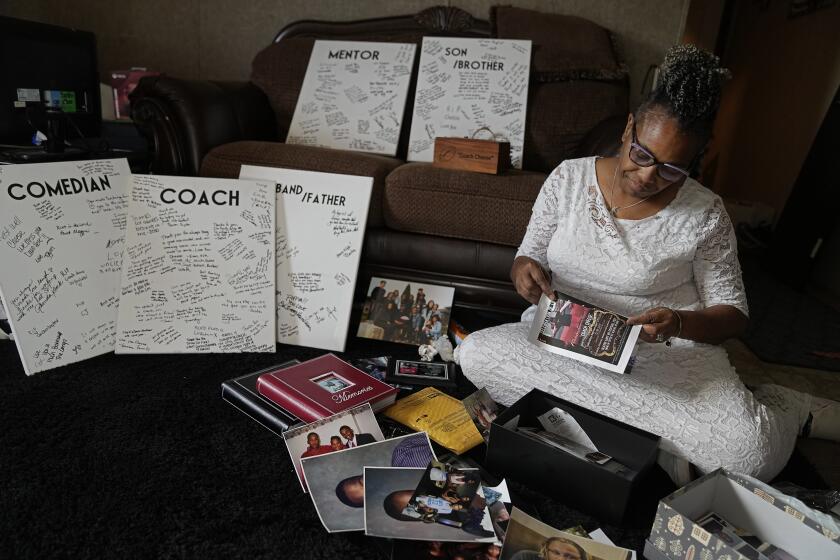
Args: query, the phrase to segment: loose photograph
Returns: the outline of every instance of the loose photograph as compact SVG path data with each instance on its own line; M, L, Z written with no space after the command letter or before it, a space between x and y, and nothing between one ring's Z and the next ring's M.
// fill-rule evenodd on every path
M454 288L378 277L373 277L367 292L357 336L361 337L415 345L428 344L440 337L446 335L454 297Z
M307 489L301 463L302 459L334 452L384 440L385 439L369 403L285 432L283 436L297 475L305 493Z
M392 560L498 560L501 552L501 545L494 543L462 542L421 541L401 540L393 540Z
M630 326L626 324L627 317L592 305L562 293L554 292L557 298L554 302L544 295L541 298L531 328L529 339L534 343L550 351L619 372L625 372L641 326Z
M380 381L384 382L388 371L391 358L390 356L378 356L380 357L366 358L359 358L350 360L351 365L363 371Z
M630 550L604 544L566 532L559 530L539 521L519 510L514 508L511 514L501 555L501 560L547 560L551 559L578 560L630 560L632 554Z
M365 491L364 466L424 468L435 458L426 432L419 433L301 459L304 476L311 498L321 521L328 532L364 530L365 522L363 509Z
M489 518L484 497L481 491L478 471L451 469L435 460L426 470L365 467L365 531L367 535L390 538L455 542L496 542L496 536Z
M485 388L482 388L466 397L462 401L467 412L486 443L489 438L490 427L492 423L496 418L498 414L498 407Z

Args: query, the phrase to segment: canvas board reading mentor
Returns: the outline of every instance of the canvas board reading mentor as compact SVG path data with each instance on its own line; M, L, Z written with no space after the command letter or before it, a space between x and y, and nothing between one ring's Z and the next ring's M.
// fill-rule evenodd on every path
M454 297L454 288L379 277L373 277L370 283L357 335L361 337L415 345L426 344L446 335Z
M416 48L414 44L348 41L318 41L314 44L287 137L286 143L376 153L394 156L397 150Z

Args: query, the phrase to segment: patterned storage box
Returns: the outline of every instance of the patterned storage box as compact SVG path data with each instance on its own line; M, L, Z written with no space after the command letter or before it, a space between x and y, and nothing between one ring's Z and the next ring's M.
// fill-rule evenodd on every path
M708 532L693 522L712 510L731 523L785 550L800 560L840 560L840 535L824 527L808 513L797 510L767 492L762 485L748 478L719 469L685 486L660 501L649 538L645 546L645 557L649 560L751 560L735 550L715 535Z

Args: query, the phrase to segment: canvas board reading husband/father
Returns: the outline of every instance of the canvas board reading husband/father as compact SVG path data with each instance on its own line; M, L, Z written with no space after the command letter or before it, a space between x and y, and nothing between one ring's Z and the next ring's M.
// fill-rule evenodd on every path
M276 306L278 342L337 351L344 351L373 183L373 179L369 177L242 165L239 178L269 181L274 185L276 197Z
M0 166L0 296L5 304L24 370L27 375L76 362L114 350L119 294L120 271L124 246L128 185L132 174L125 159Z

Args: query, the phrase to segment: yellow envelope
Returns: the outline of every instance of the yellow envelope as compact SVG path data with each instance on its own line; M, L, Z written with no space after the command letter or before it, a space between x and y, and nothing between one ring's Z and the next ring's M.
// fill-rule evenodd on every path
M383 412L386 416L418 431L426 431L430 439L457 454L461 454L484 442L482 437L464 408L462 402L432 387L429 387L399 400Z

